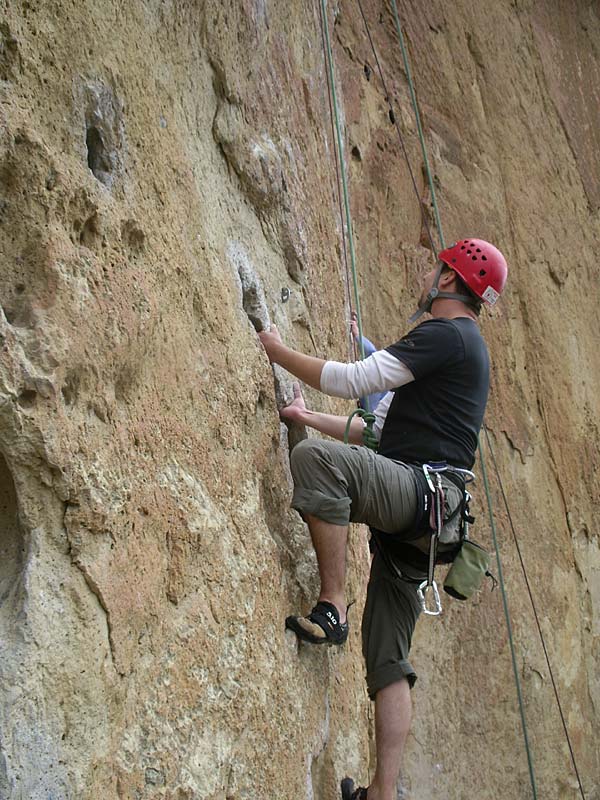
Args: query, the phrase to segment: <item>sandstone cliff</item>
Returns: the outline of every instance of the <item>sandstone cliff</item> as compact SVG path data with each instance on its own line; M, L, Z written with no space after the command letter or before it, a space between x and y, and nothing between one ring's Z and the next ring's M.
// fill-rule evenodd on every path
M0 797L15 800L150 800L334 799L343 774L369 779L369 719L356 610L349 645L337 652L300 647L281 625L287 612L310 605L317 576L306 529L289 506L288 436L276 409L289 393L289 377L268 367L252 323L276 322L287 342L317 355L348 358L347 317L328 100L317 3L276 0L2 1L0 28ZM505 299L482 323L495 365L488 424L538 606L588 800L600 797L600 559L598 535L600 374L597 254L600 248L600 14L592 0L488 0L480 3L400 2L448 242L465 233L491 239L507 253L512 271ZM420 679L414 692L415 720L403 775L403 798L527 798L531 795L500 595L487 589L467 605L447 601L442 621L421 621L413 652ZM415 199L355 1L329 4L366 330L380 346L399 337L414 306L417 271L430 260ZM498 485L493 483L494 499L540 798L573 800L579 796ZM430 208L408 90L388 4L370 0L365 5L426 209ZM369 566L364 529L351 531L348 589L360 608ZM307 392L314 407L346 414L352 406ZM490 541L482 488L478 489L478 539Z

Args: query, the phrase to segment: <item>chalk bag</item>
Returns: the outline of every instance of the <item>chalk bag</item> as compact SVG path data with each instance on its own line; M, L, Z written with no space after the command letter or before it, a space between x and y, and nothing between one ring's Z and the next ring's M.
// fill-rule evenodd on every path
M447 574L444 584L444 590L455 599L462 600L467 600L480 588L484 578L489 573L490 559L489 553L480 545L469 539L465 539Z

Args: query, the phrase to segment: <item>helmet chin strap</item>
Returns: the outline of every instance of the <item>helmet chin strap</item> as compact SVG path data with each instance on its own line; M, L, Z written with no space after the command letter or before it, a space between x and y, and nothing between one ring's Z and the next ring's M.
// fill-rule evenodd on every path
M425 313L430 313L434 300L439 299L454 299L462 302L469 306L474 306L473 299L474 298L456 293L440 291L438 287L440 277L444 266L444 262L440 262L435 273L433 284L423 301L419 305L417 310L409 319L409 323L414 323Z

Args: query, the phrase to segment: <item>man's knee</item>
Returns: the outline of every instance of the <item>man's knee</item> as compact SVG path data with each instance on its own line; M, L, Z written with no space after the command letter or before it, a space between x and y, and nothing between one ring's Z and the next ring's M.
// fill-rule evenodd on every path
M386 698L404 695L410 696L410 692L415 682L411 680L407 674L398 674L376 690L372 699L378 699L383 703Z
M290 462L291 471L295 481L303 474L310 473L311 466L318 457L319 445L319 440L311 439L304 439L297 444L291 451Z
M300 441L296 444L291 452L291 464L304 463L305 460L313 458L317 448L319 445L319 440L307 438Z
M351 501L344 478L335 464L336 458L336 444L317 439L301 441L292 451L291 462L291 469L294 482L294 492L292 500L292 507L299 511L303 517L310 515L329 523L344 526L348 524L350 517Z

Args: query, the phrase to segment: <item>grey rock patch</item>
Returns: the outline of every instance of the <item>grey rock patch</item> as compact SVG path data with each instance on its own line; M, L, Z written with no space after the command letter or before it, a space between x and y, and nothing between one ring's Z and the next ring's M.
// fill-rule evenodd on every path
M265 296L260 279L252 266L247 251L239 242L233 241L228 243L227 254L228 258L235 270L240 289L240 304L257 332L267 330L270 326L270 319Z
M96 178L108 189L112 188L123 167L123 154L125 138L124 130L123 105L112 88L99 80L91 80L84 83L81 89L80 103L82 103L85 123L85 147L88 166Z

